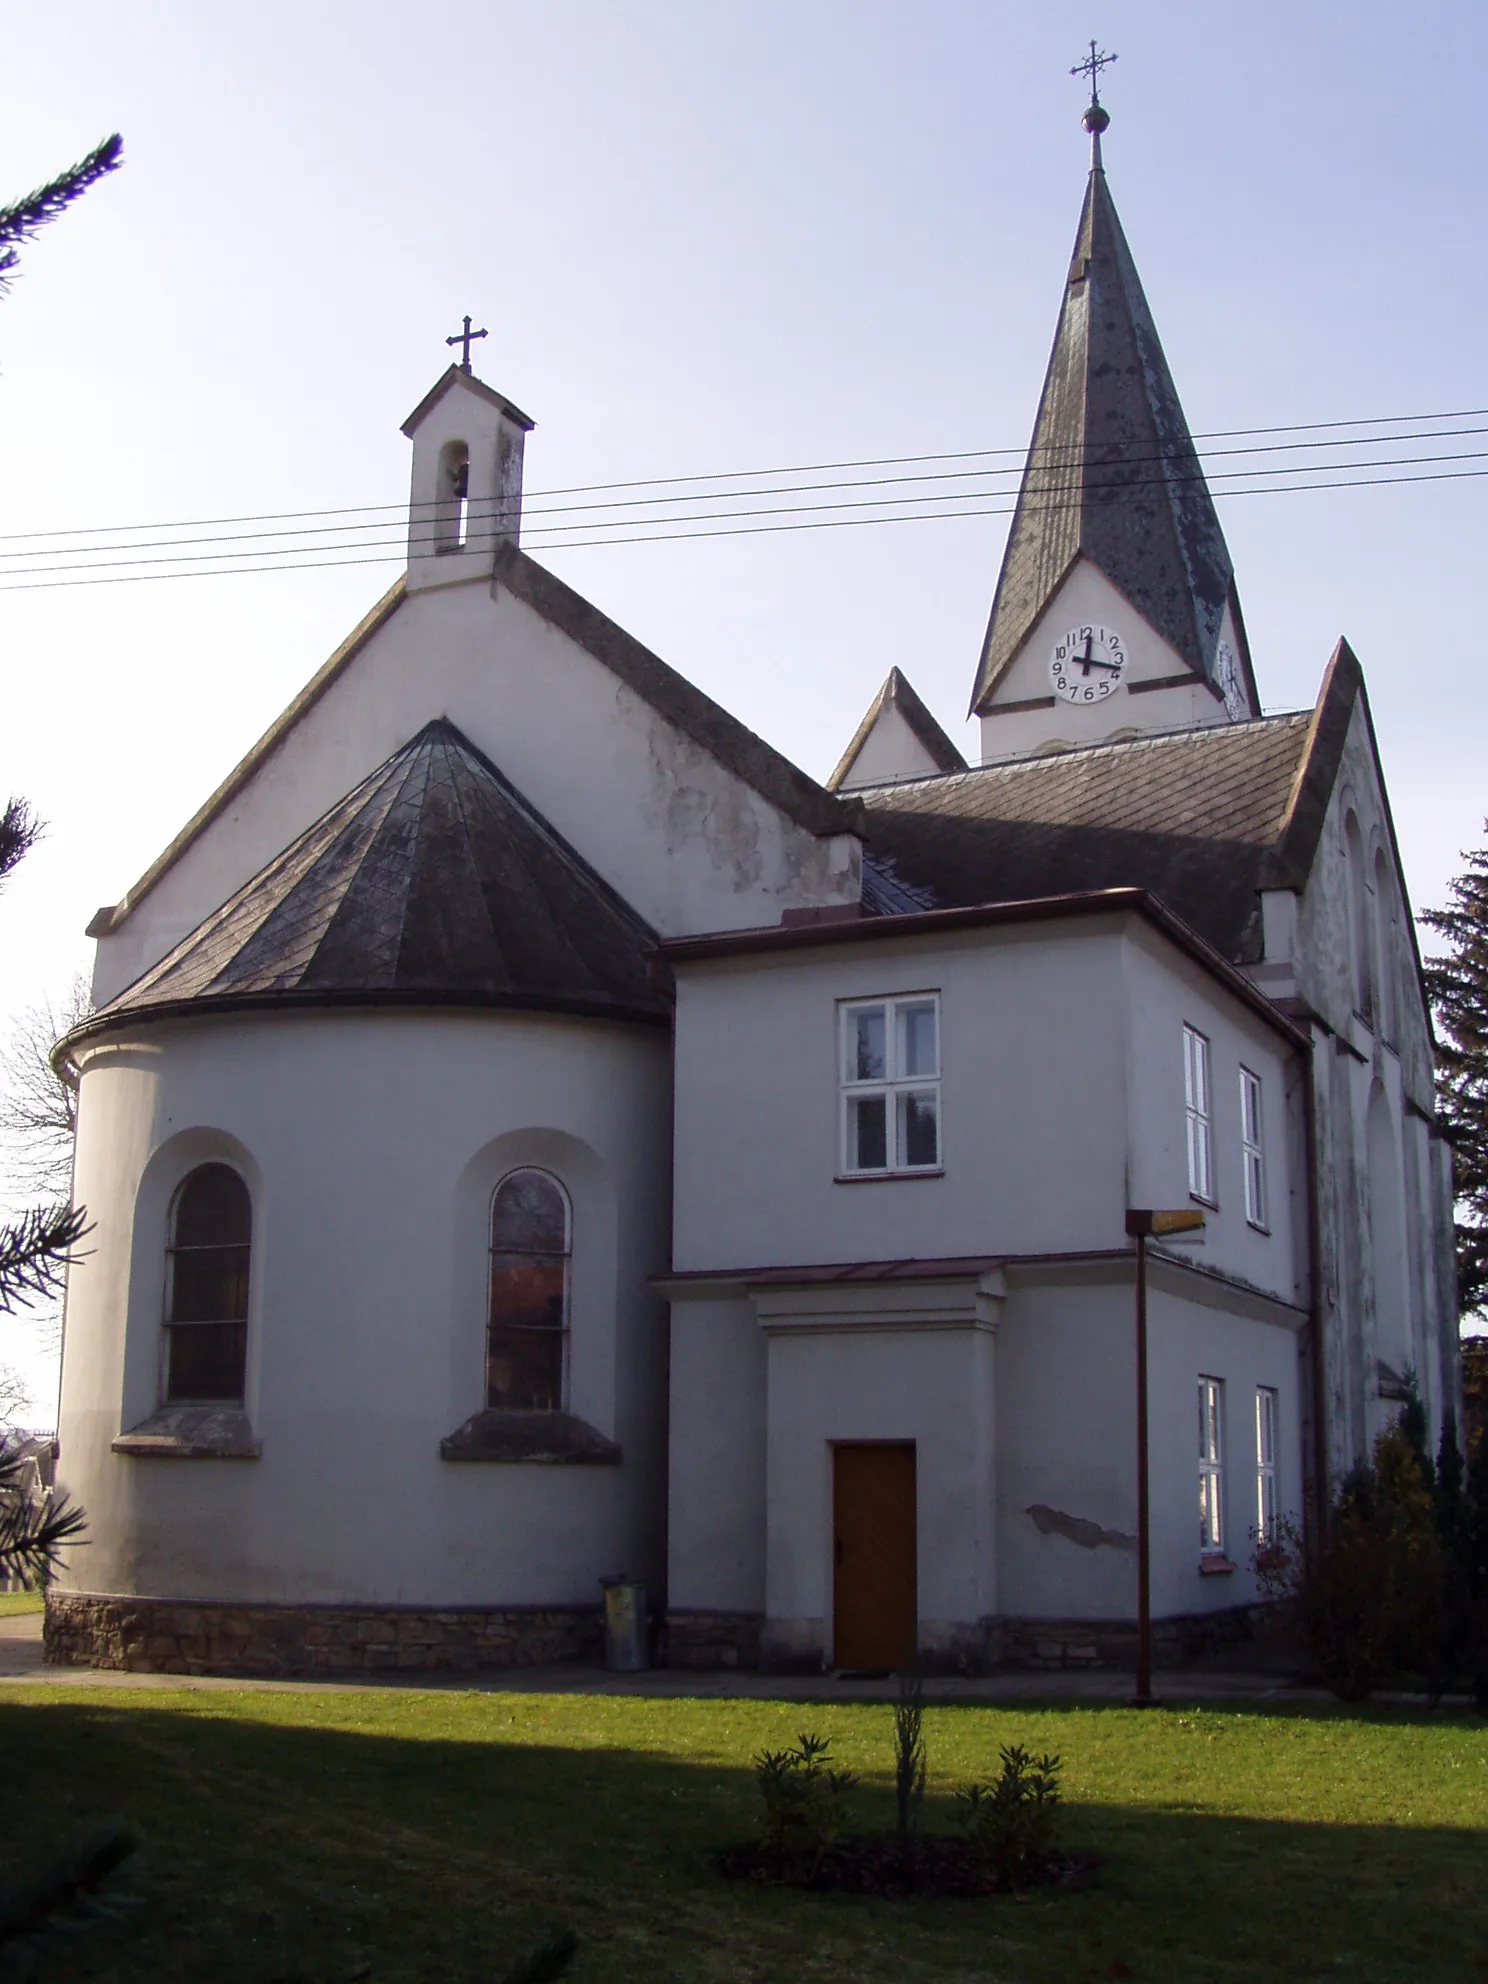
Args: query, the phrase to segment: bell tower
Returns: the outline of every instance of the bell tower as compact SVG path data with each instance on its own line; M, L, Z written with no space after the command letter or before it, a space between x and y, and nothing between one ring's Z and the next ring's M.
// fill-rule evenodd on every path
M1091 166L1057 328L972 697L971 712L981 718L983 759L999 759L1141 732L1249 720L1260 713L1230 557L1152 317L1108 187L1100 148L1110 117L1098 94L1099 72L1116 57L1097 54L1092 43L1090 59L1071 73L1090 76L1091 100L1082 120L1091 140Z
M534 421L471 373L469 362L470 333L468 317L462 338L465 362L451 365L404 423L401 431L413 442L409 521L407 586L410 592L490 576L499 547L519 539L524 443Z

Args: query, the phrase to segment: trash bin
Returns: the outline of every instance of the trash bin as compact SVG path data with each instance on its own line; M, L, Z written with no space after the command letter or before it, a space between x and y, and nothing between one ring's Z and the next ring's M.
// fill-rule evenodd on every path
M600 1580L604 1596L605 1664L611 1672L637 1672L648 1668L646 1586L623 1575Z

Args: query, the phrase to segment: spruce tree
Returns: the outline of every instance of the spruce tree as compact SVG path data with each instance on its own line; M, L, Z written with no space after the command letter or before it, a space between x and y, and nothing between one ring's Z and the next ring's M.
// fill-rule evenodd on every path
M11 284L18 261L20 244L33 239L41 227L58 216L94 183L118 167L123 157L122 137L116 133L104 140L81 161L17 201L0 207L0 296Z
M1488 850L1486 846L1464 852L1465 870L1450 884L1448 907L1423 913L1426 926L1446 941L1447 949L1427 963L1425 977L1437 1028L1437 1104L1454 1151L1457 1201L1456 1246L1460 1308L1464 1313L1481 1312L1488 1303Z

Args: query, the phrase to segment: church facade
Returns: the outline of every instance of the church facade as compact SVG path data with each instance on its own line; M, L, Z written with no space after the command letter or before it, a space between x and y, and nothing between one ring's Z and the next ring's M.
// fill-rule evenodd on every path
M96 1010L58 1049L80 1087L75 1189L94 1226L68 1290L58 1476L88 1508L91 1540L48 1596L50 1658L174 1671L464 1667L570 1657L596 1644L602 1579L642 1578L672 1663L961 1671L1128 1659L1138 1606L1134 1211L1187 1210L1203 1225L1149 1245L1147 1275L1151 1600L1160 1657L1183 1658L1245 1636L1255 1611L1254 1543L1362 1455L1415 1381L1436 1429L1457 1398L1450 1160L1434 1115L1429 1017L1361 670L1340 642L1311 712L1264 717L1227 550L1096 151L1025 474L973 690L984 761L970 766L896 668L825 786L810 779L519 549L526 415L455 365L408 419L413 461L408 570L122 901L97 914Z

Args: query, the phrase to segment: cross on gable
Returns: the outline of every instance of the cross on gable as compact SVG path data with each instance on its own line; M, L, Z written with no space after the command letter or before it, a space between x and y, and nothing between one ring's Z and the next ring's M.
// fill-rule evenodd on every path
M488 334L486 329L471 331L472 319L468 314L463 317L463 332L446 338L447 346L460 345L462 349L461 368L466 373L471 372L470 355L470 346L476 340L485 338Z

